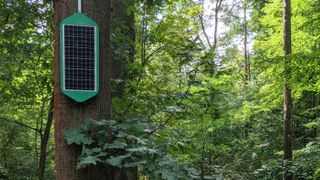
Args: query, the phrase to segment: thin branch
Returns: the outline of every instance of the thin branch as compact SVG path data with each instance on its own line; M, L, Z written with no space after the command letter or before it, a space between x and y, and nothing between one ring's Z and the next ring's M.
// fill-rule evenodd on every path
M163 48L163 46L161 46L159 47L151 53L146 57L145 58L144 64L145 63L144 65L146 65L148 60L155 54L162 50Z
M293 113L293 115L306 118L310 119L314 119L316 118L312 116L302 115L304 114Z
M2 121L17 125L19 126L33 130L41 134L41 133L40 129L34 128L30 126L20 122L16 120L12 120L2 117L0 117L0 121Z
M199 14L200 23L203 33L206 39L207 43L211 49L212 46L210 42L209 37L206 32L205 29L203 16L204 14L204 10L201 14L200 16ZM200 4L203 10L204 8L204 0L201 0L200 3Z
M145 76L151 80L154 86L154 88L155 86L157 90L160 91L162 90L158 87L158 86L156 81L152 79L153 78L148 75L146 73Z

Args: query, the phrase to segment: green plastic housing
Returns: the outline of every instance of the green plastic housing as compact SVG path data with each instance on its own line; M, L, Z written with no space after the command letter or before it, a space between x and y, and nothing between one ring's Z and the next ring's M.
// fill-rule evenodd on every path
M77 102L83 102L91 98L97 94L99 90L99 28L96 22L94 21L84 14L80 13L74 13L73 15L66 18L60 23L60 75L61 89L64 94ZM65 89L65 80L64 71L65 67L64 60L64 26L67 25L75 25L86 26L95 27L95 65L96 69L95 74L95 90L71 90Z

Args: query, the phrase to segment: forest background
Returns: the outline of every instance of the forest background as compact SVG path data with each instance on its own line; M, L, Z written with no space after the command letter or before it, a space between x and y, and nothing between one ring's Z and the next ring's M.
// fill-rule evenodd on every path
M121 1L113 0L111 6L111 17L112 77L112 120L100 122L93 120L84 121L80 129L66 130L66 142L82 145L82 154L78 161L78 169L101 163L103 149L87 147L89 135L86 130L93 124L110 127L122 135L105 149L122 149L129 153L109 157L104 163L123 170L137 166L139 177L166 179L281 179L287 172L297 179L320 179L320 141L318 135L319 126L320 78L319 54L320 44L320 0L291 0L292 55L284 56L283 3L279 0L213 0L205 2L201 0L135 0ZM54 179L54 166L53 97L54 1L46 0L0 0L0 179ZM288 161L283 161L283 120L283 97L284 79L288 79L288 84L292 89L293 106L292 117L292 141L293 159ZM129 143L122 141L123 136L134 139ZM290 67L290 77L284 70Z

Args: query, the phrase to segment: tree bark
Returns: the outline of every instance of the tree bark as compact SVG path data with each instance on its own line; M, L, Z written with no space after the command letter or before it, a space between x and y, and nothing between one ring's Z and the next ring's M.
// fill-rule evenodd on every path
M82 1L82 11L98 23L100 31L99 37L100 65L100 80L99 84L100 88L98 95L83 103L78 103L69 98L62 93L60 87L60 77L59 73L60 65L60 47L59 36L60 32L59 27L59 23L65 18L77 11L77 1L61 0L54 0L54 13L55 35L55 48L54 52L55 58L54 66L55 82L54 105L55 133L55 161L56 179L61 180L81 180L85 179L90 180L118 179L115 175L116 170L111 167L103 165L99 165L80 170L76 170L77 157L79 156L81 150L79 147L67 145L62 131L68 128L79 127L80 122L86 118L101 119L107 119L111 117L111 93L110 89L111 65L110 32L110 0Z
M289 172L290 162L292 159L292 138L293 134L292 125L292 100L290 82L291 71L289 58L285 57L284 62L284 133L283 137L284 143L284 160L288 163L285 168L284 177L285 180L289 180L293 179L293 175ZM284 31L283 37L284 43L283 49L286 56L291 54L292 50L291 45L291 0L283 0L283 5L284 11L283 13Z

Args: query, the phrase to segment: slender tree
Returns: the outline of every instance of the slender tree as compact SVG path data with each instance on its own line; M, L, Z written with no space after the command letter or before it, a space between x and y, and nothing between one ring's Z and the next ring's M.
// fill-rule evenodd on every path
M250 76L249 67L248 46L248 28L247 23L248 25L247 18L247 4L246 0L244 0L243 3L244 22L244 65L245 77L244 79L246 84L248 81Z
M44 180L45 178L46 159L47 155L47 147L49 139L51 128L53 120L53 99L54 98L52 95L50 102L50 106L48 112L46 126L43 133L39 134L41 135L40 148L40 152L39 169L39 180Z
M292 128L292 99L290 83L290 77L291 73L290 64L289 58L287 56L291 54L292 50L291 45L291 0L283 0L283 19L284 27L283 25L284 32L283 37L284 43L283 50L284 48L284 53L286 57L284 59L284 133L283 137L284 143L284 159L286 163L291 161L292 159L292 137L293 133ZM285 169L284 178L285 180L289 180L293 179L293 177L291 173L289 173L288 167L287 165Z
M218 34L219 16L220 10L221 12L222 4L224 0L215 0L214 3L215 8L214 9L214 27L213 40L213 44L211 43L208 35L206 31L204 15L204 13L203 13L200 15L199 16L201 28L206 40L207 45L211 48L215 50L217 48ZM204 10L204 0L200 0L199 3Z
M213 38L214 38L213 43L213 47L215 50L217 46L218 36L218 29L219 17L219 13L221 9L222 5L222 2L225 0L216 0L215 2L214 23L214 33Z

